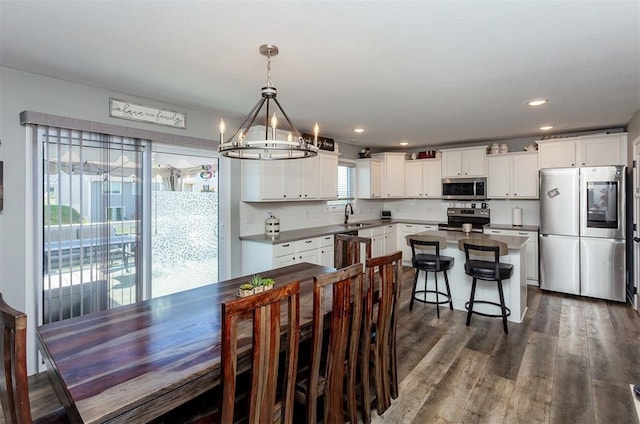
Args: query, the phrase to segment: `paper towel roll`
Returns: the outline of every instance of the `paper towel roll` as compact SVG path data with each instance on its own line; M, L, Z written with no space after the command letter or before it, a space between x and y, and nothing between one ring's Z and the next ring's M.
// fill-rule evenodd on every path
M514 207L512 211L512 225L517 226L522 226L522 209L518 207Z

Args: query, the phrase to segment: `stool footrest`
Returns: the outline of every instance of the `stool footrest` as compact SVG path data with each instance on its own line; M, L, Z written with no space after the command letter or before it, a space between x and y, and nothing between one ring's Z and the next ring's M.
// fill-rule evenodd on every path
M503 317L502 313L496 314L490 314L479 312L475 310L471 310L470 312L479 315L489 317L497 317L501 318ZM478 300L474 300L474 304L488 304L496 306L500 308L502 308L502 304L495 302ZM505 306L506 314L507 317L511 315L511 309ZM466 302L465 304L465 308L468 312L469 310L469 306L470 302Z
M443 292L432 290L416 290L415 292L414 299L422 303L435 304L442 304L449 303L451 300L448 294ZM432 294L438 293L438 295L443 297L444 299L440 301L430 301L423 298L419 298L417 295L420 293L434 293Z

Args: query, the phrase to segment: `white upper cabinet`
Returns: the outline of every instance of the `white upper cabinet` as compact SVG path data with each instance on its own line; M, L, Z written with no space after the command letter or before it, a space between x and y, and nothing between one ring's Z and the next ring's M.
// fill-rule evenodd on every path
M475 177L486 176L486 146L478 146L478 147L447 149L442 150L442 178L459 177Z
M544 140L538 141L539 153L539 168L573 167L588 166L627 165L627 133L617 133L616 134L598 135L575 138Z
M378 159L382 161L382 179L383 185L382 189L383 197L388 198L405 198L405 167L406 157L405 153L381 153L372 155L372 158Z
M333 192L331 198L335 198L337 194L337 158L323 163L323 169L319 168L324 154L320 154L311 158L284 160L242 160L242 201L283 201L316 200L320 199L321 181L324 193ZM327 173L326 178L320 172ZM332 184L333 190L328 187Z
M493 199L508 198L522 198L527 199L538 198L538 156L536 152L524 152L522 153L511 153L488 155L488 176L487 180L488 188L487 193L489 198Z
M319 190L319 198L329 200L338 198L337 182L338 156L335 154L319 154L319 166L320 176L319 181L320 185Z
M441 197L441 192L442 186L441 181L442 177L441 164L441 160L437 159L427 159L423 160L418 160L406 161L405 166L405 176L406 198L437 198Z
M605 136L584 138L579 140L577 144L578 156L578 163L582 166L624 165L627 165L627 133L622 134L614 134Z
M382 161L375 159L361 159L356 161L357 195L358 198L362 198L375 199L382 198Z

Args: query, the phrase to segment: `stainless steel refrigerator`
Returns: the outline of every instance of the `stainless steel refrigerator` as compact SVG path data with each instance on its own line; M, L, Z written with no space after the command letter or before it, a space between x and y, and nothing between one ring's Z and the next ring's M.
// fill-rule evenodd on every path
M596 167L544 169L540 171L540 265L542 289L625 302L625 166Z

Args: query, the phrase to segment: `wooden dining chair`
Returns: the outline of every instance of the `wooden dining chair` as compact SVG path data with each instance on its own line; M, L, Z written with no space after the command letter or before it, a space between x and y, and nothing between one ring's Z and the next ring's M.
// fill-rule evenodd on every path
M236 391L236 377L238 366L239 337L244 336L238 332L239 323L248 319L252 321L252 359L248 413L248 422L253 424L279 422L287 424L293 422L293 413L299 338L299 282L298 281L257 294L222 303L222 350L221 355L222 367L221 382L222 390L221 423L233 423ZM287 322L284 378L279 382L278 374L281 349L280 345L282 329L281 316L281 304L287 300Z
M33 420L30 407L27 371L26 346L26 338L27 318L26 314L15 309L8 305L0 293L0 325L2 329L2 336L0 340L0 349L2 357L2 367L0 371L1 382L0 396L6 424L42 423L64 423L69 421L62 407L46 415Z
M367 259L366 264L366 274L367 284L370 288L367 303L375 303L376 308L370 308L372 315L370 319L369 330L365 329L368 340L369 349L363 349L363 353L361 373L362 374L363 422L370 423L371 397L369 386L369 366L373 364L373 376L375 392L375 399L374 403L378 414L381 415L391 404L390 398L398 398L398 386L396 344L396 330L401 283L402 267L402 252L398 251L388 255Z
M313 317L310 365L301 371L296 388L296 401L306 405L306 423L315 424L317 420L317 406L319 398L324 398L323 422L326 424L352 422L357 423L356 377L365 291L363 273L361 264L358 263L331 273L324 274L314 278ZM325 332L325 314L330 306L328 342L324 342ZM326 305L330 300L331 306Z
M361 248L364 247L364 260L371 258L372 253L371 246L371 238L360 237L355 235L337 234L335 238L336 247L335 251L334 266L337 268L343 268L361 262L362 254Z

